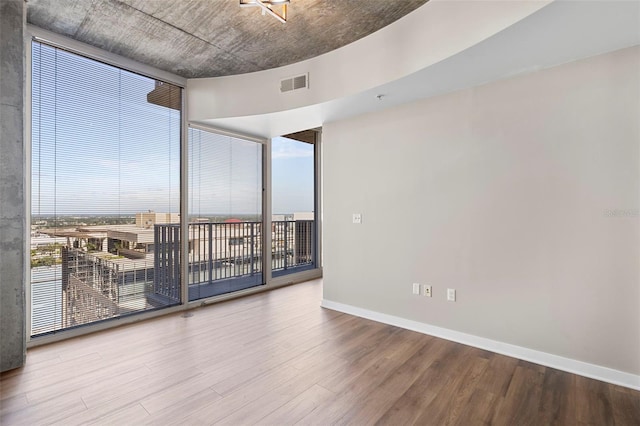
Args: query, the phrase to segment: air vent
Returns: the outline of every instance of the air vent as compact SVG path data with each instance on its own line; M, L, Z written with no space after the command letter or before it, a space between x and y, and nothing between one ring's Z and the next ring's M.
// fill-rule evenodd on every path
M304 74L302 75L296 76L284 79L280 81L280 89L281 93L293 91L301 89L308 88L308 74Z

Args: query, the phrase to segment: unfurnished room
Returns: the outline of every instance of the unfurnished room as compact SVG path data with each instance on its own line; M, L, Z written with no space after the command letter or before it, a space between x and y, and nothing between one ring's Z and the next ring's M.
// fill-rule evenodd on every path
M640 425L640 0L0 0L0 424L5 425L572 425Z

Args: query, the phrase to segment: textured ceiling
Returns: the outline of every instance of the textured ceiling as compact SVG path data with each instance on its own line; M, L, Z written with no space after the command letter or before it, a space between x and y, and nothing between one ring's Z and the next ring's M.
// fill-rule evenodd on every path
M269 15L263 16L257 7L240 8L238 0L28 0L28 22L34 25L108 51L187 78L223 76L265 70L305 60L338 48L373 33L423 5L428 0L292 0L288 10L288 22L284 25Z

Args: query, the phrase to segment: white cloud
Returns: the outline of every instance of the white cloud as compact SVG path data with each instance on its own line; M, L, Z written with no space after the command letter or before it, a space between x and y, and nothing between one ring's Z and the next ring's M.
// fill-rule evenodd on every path
M272 159L279 159L300 158L313 157L314 150L312 145L300 142L280 138L274 141L272 149Z

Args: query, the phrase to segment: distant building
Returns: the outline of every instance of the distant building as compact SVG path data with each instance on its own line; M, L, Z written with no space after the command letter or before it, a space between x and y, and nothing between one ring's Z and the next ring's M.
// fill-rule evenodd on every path
M315 212L294 212L293 215L292 219L288 219L297 221L302 220L314 220L315 216Z
M146 228L152 228L156 224L169 224L173 223L176 224L180 223L180 213L158 213L151 211L148 212L140 213L136 213L136 221L135 223L137 227Z
M294 264L302 264L314 262L314 255L315 251L314 247L315 241L315 212L297 212L293 214L293 220L295 223L295 237L293 246L294 250Z

